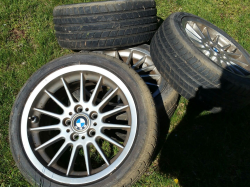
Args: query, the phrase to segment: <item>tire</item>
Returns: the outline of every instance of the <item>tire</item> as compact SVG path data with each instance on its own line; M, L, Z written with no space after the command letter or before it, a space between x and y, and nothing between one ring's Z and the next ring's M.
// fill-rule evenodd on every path
M47 186L104 186L129 186L136 182L150 163L154 152L158 137L156 111L153 99L143 80L125 64L114 58L99 54L89 53L67 55L57 59L44 66L31 76L18 95L12 109L10 117L9 138L12 154L17 165L23 175L32 185ZM126 140L115 143L106 133L107 128L114 128L114 124L120 130L128 129ZM128 120L121 123L115 119L113 114L118 115L122 112L127 112ZM50 140L54 140L61 136L64 138L64 143L45 144ZM55 129L60 127L60 132L57 136L50 131L41 131L45 128ZM72 95L77 89L81 90L84 88L79 100ZM54 118L60 118L58 125L49 126L56 123ZM79 150L79 146L83 146L88 154ZM93 146L89 147L89 141ZM61 112L58 107L62 107ZM102 137L102 141L97 138ZM77 152L77 157L73 153ZM59 155L60 159L55 156Z
M157 28L157 17L156 15L157 11L155 7L156 5L154 0L115 0L113 1L96 2L65 5L55 7L53 12L56 35L58 42L61 47L76 50L98 50L122 48L136 45L148 42L153 36Z
M150 55L150 45L144 44L139 46L131 48L121 50L111 51L100 51L97 53L105 54L119 59L137 71L141 77L145 82L149 88L151 92L155 102L158 118L159 116L159 121L162 126L166 126L166 116L169 120L175 111L177 107L177 103L178 101L179 95L161 76L156 67L155 67ZM143 59L143 63L138 67L134 67L132 66ZM147 67L151 67L151 70L145 70L146 72L140 70ZM149 79L145 74L150 76L152 75L159 76L155 78L153 77Z
M247 65L250 63L249 55L238 43L223 31L207 21L192 14L180 12L170 15L163 23L153 38L150 46L152 58L157 68L162 75L175 90L181 95L187 99L192 99L201 101L210 111L215 113L221 111L233 111L249 104L250 86L249 72L250 69L246 66L248 69L241 67L240 63L236 64L238 66L230 67L239 60L237 59L232 59L233 54L235 57L241 56L241 62ZM231 64L229 68L225 62ZM207 33L210 33L210 41ZM225 61L221 59L225 57ZM238 50L234 51L235 47ZM201 30L202 34L198 31Z

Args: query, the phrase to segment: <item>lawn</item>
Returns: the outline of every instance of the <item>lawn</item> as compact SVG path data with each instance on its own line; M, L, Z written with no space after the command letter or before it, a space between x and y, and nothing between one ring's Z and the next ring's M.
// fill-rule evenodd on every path
M197 106L183 98L181 98L177 109L169 124L162 124L169 128L169 132L165 142L162 143L162 149L150 167L143 176L134 186L190 186L194 187L215 186L250 186L250 106L244 109L229 115L227 114L213 114L200 110ZM0 0L0 7L0 118L0 153L1 157L0 166L0 181L1 187L14 186L29 186L15 165L11 155L8 140L8 125L11 108L19 91L26 81L35 71L48 62L58 57L71 53L71 51L65 49L61 49L57 43L54 35L52 11L56 5L84 2L81 0ZM213 23L228 33L234 38L250 53L250 0L156 0L157 4L159 20L164 19L173 12L183 11L195 14Z

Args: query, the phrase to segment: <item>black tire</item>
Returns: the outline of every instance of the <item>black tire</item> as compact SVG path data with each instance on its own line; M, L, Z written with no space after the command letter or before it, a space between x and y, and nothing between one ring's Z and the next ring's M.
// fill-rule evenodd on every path
M157 113L159 120L159 122L163 128L167 125L168 125L167 121L171 118L177 107L177 103L178 101L179 95L161 76L162 81L158 88L159 92L155 97L153 96L155 102ZM150 46L147 44L142 44L144 45L136 46L136 47L123 50L119 50L116 52L120 55L117 58L121 59L125 64L127 59L128 58L124 58L123 54L128 50L142 52L145 56L143 57L151 58L150 55ZM138 58L137 56L133 55L131 61L132 64L128 64L129 66L133 66L132 65L140 60L141 56ZM111 56L115 56L113 52L114 51L98 51L98 53L105 54ZM143 81L147 82L147 79ZM150 85L148 89L151 89ZM152 94L154 90L151 90ZM149 73L150 75L150 72L146 72Z
M185 18L191 18L207 25L225 37L242 52L245 57L249 59L249 54L233 39L223 31L207 21L194 15L188 13L179 13L175 13L169 16L163 23L153 38L150 46L152 59L153 59L157 68L162 75L177 92L187 99L195 98L195 100L202 101L210 112L228 111L232 111L247 105L250 103L250 81L249 76L241 76L231 72L220 66L214 62L199 50L189 38L182 25L182 20Z
M21 136L21 119L24 111L24 107L28 101L29 96L34 92L36 86L48 76L54 72L63 68L82 64L93 65L107 70L117 76L125 84L132 95L138 112L137 119L137 134L130 151L125 160L113 171L109 175L91 183L84 184L84 186L91 186L95 187L104 186L129 186L136 182L150 164L157 141L157 122L156 111L153 99L147 87L141 78L125 64L114 58L99 54L89 53L80 53L62 57L52 61L44 66L31 76L19 93L12 109L11 116L10 114L9 138L12 154L17 165L24 177L34 186L82 186L83 184L74 185L69 183L60 183L55 181L53 177L48 177L35 167L29 159L25 151ZM47 165L43 169L48 170ZM55 170L49 170L53 172Z
M155 7L156 5L154 0L113 0L115 1L110 1L86 3L65 5L55 7L53 12L56 35L58 42L61 47L76 50L97 50L121 48L141 44L147 42L152 38L157 28L157 17L156 15L157 11Z

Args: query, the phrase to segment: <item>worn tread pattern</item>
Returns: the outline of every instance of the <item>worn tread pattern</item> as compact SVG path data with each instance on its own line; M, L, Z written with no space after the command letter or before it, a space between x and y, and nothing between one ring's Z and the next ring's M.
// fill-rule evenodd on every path
M184 16L195 16L187 13L174 13L166 19L153 38L151 44L151 56L157 68L162 75L179 94L188 99L194 98L197 100L201 101L208 107L211 112L228 111L233 111L242 107L250 103L250 82L249 78L237 76L225 70L214 63L202 53L198 51L181 29L181 21Z
M95 50L114 49L138 45L149 41L152 39L153 35L157 29L157 20L155 4L155 0L141 0L137 1L133 0L123 0L121 1L117 0L115 1L96 2L65 5L55 7L53 12L55 28L55 34L59 44L61 47L76 50Z

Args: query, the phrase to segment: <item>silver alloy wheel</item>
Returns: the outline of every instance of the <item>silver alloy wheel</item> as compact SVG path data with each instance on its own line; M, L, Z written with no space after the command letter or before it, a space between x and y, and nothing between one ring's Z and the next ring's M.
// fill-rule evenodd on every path
M243 76L247 76L250 75L250 59L245 56L240 49L235 46L231 41L219 32L215 30L207 25L203 24L199 19L186 17L186 18L182 19L182 26L191 40L197 48L214 62L222 67L235 74Z
M85 184L96 181L110 174L122 163L129 153L134 142L137 130L137 113L133 97L127 87L117 76L105 69L91 65L72 65L67 67L57 70L46 77L37 85L31 93L24 107L21 120L21 139L26 153L29 159L36 168L46 176L58 182L70 184ZM118 142L110 138L105 132L106 129L121 129L126 131L127 135L124 142ZM82 149L86 166L85 170L79 171L74 170L76 160ZM120 113L126 113L127 117L127 122L114 124L109 121L111 117ZM104 141L116 150L116 154L111 155L109 160L99 142ZM93 147L102 160L98 166L93 167L91 156L93 153ZM119 97L122 102L115 107L107 108L109 104L115 97ZM57 164L68 149L70 152L67 162L63 165ZM80 97L78 100L71 95L76 90L80 90ZM87 83L95 83L93 91L87 90ZM103 87L107 87L107 91L101 99L99 94ZM56 147L54 145L61 141L65 141L60 146ZM55 155L51 155L47 149L54 151ZM58 99L63 93L67 98ZM80 86L76 88L72 88L76 82ZM52 137L53 131L60 131ZM92 94L88 97L87 92ZM44 141L44 136L48 137ZM52 106L51 102L55 103Z
M123 49L125 50L111 51L106 51L100 52L105 54L119 59L126 63L128 65L132 67L140 76L145 82L149 88L152 94L153 98L154 98L159 94L162 87L166 84L164 80L162 79L161 75L158 71L153 62L151 58L150 53L148 50L144 49L141 47L132 47L134 48Z

